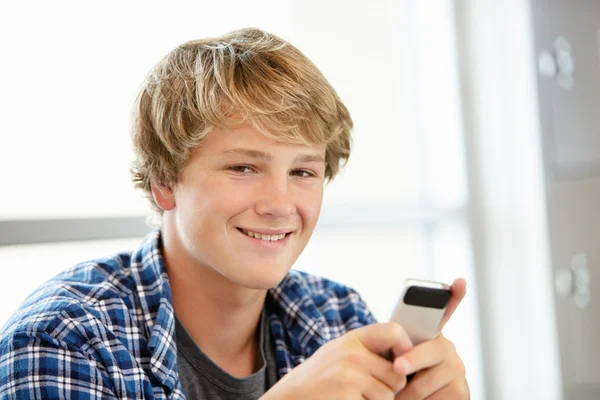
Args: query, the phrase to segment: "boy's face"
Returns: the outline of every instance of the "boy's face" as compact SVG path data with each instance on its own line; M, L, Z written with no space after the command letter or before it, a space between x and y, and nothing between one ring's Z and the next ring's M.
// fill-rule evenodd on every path
M181 176L180 181L172 195L172 209L166 211L164 217L172 219L170 232L182 253L175 257L191 266L209 269L209 273L216 272L239 286L257 289L265 289L275 286L287 273L306 245L316 225L322 202L325 167L325 145L299 145L282 143L266 137L248 123L233 129L215 129L207 135L203 143L192 155Z

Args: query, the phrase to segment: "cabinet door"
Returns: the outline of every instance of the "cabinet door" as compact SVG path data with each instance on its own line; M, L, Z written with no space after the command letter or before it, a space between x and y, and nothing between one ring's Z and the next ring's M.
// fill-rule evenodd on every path
M564 398L582 400L600 399L600 0L532 0L534 22L535 48L538 58L538 83L546 178L549 231L553 269L557 284L555 297L559 337Z

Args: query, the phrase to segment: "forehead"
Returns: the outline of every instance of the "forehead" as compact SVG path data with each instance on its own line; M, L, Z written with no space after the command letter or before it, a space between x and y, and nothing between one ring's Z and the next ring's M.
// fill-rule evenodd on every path
M326 144L320 144L311 145L288 143L276 140L263 134L249 122L245 122L238 127L228 128L213 128L207 135L200 146L194 154L198 156L234 155L237 153L241 154L244 152L235 152L230 150L243 149L254 151L257 158L260 153L271 155L271 158L278 155L306 153L307 154L320 155L324 158L325 154Z

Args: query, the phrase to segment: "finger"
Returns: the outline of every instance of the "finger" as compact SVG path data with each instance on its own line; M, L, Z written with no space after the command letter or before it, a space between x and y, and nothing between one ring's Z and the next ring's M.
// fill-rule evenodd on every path
M397 357L394 361L393 368L397 373L407 375L425 369L433 367L445 361L451 361L455 358L458 358L454 345L441 334L435 339L424 342L414 347L400 357Z
M460 379L452 382L448 385L442 388L425 399L428 400L445 400L449 399L466 400L470 399L470 390L466 379Z
M452 295L447 305L446 310L438 328L438 332L441 332L443 328L457 308L460 303L466 295L466 281L462 278L457 278L451 286Z
M396 392L392 391L387 385L380 381L374 378L372 378L366 381L367 387L363 391L363 398L370 400L387 400L385 399L393 400Z
M455 376L448 364L443 363L431 368L420 371L415 376L405 388L396 395L395 400L422 400L435 393L451 383ZM442 397L446 400L454 397Z
M371 376L384 384L392 393L396 393L401 390L406 386L406 375L395 371L392 362L378 355L369 352L365 357L359 361L364 364L362 366L368 366Z
M412 343L408 335L402 326L395 322L386 322L373 324L351 331L360 342L371 352L377 354L382 354L391 349L396 354L402 354L409 350L413 347Z

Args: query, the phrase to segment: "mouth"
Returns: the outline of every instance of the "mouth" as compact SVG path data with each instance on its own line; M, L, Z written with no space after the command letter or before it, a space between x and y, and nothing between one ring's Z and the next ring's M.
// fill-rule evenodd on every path
M286 240L294 231L284 231L286 230L273 231L266 233L257 232L241 228L237 228L239 232L243 234L252 239L259 240L266 242L282 242Z

